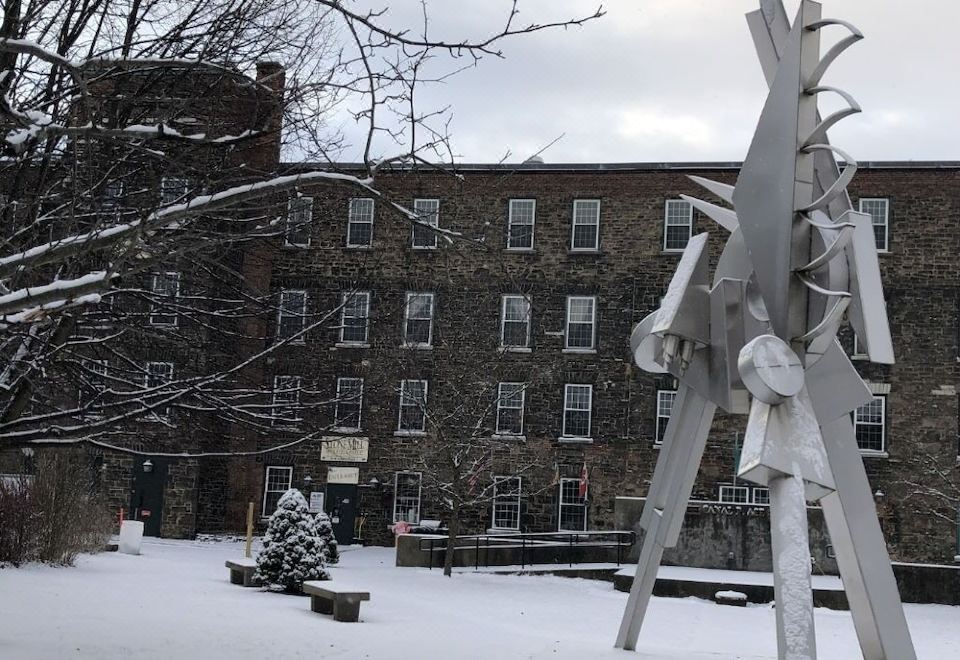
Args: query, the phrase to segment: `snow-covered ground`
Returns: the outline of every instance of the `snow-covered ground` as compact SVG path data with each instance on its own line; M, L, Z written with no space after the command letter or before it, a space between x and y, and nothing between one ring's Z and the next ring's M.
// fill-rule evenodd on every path
M361 606L361 624L336 623L332 618L310 612L307 598L267 593L230 584L223 560L242 556L242 544L146 540L141 557L110 553L80 558L75 568L30 567L0 570L0 658L14 660L81 658L111 660L151 658L252 660L298 658L399 660L528 659L756 660L776 658L773 610L769 606L727 607L696 599L653 599L638 653L630 654L611 648L627 595L613 590L611 583L567 578L461 573L447 580L436 570L394 567L392 548L344 548L340 565L332 569L333 579L369 587L373 599ZM907 614L921 660L960 658L960 607L907 605ZM849 613L817 609L816 621L821 660L849 660L860 657Z

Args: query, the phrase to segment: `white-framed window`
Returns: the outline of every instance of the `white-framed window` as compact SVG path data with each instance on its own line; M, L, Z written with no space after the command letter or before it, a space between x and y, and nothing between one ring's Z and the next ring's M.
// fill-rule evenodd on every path
M507 250L532 250L534 246L534 238L536 207L536 199L510 199L508 210Z
M580 478L560 478L559 490L558 531L571 531L575 532L586 531L587 527L586 502L585 498L580 496Z
M876 245L878 252L889 252L889 200L886 198L861 198L859 201L859 211L870 215L872 220L873 227Z
M596 296L567 296L567 306L565 336L565 350L572 350L591 351L595 349L596 309Z
M528 348L530 343L531 302L527 296L510 294L502 296L501 317L501 346L505 348Z
M723 503L740 504L746 504L750 503L750 488L746 486L730 485L720 485L718 491L718 501Z
M681 199L666 200L664 222L664 238L663 247L664 251L684 251L692 235L693 219L693 209L690 203Z
M178 322L178 315L176 309L176 300L180 292L181 273L177 272L161 272L152 274L150 279L151 301L151 311L149 317L149 324L156 326L176 326Z
M770 505L770 499L769 488L757 486L751 489L751 503L755 505Z
M403 345L407 347L429 347L432 343L432 326L434 311L434 293L427 293L407 292L406 297L404 327Z
M174 373L174 364L170 362L151 361L146 363L144 370L144 387L150 390L162 388L166 384L173 381ZM165 406L152 409L150 414L157 418L165 418L169 413L169 407ZM153 400L165 397L170 393L150 394L148 399Z
M365 291L355 291L342 293L341 327L340 332L340 342L346 344L355 344L364 345L368 342L369 324L370 293Z
M853 347L851 357L855 359L866 359L868 356L863 347L860 343L858 336L853 332Z
M677 394L677 390L657 390L657 397L656 422L656 429L655 444L661 444L665 438L666 430Z
M886 415L886 396L874 396L873 400L857 408L854 414L854 424L857 443L861 453L882 453L886 451L885 437Z
M437 233L422 225L424 224L434 227L438 227L439 217L439 199L414 199L414 211L419 216L420 222L413 225L412 240L412 247L419 249L432 249L437 247Z
M346 246L354 248L372 247L374 218L374 200L370 198L354 198L349 201L347 236Z
M161 180L161 202L164 206L176 203L187 195L188 183L187 179L180 177L163 177Z
M301 377L293 375L275 375L273 383L272 417L275 424L290 424L299 421L299 410L301 387Z
M520 530L521 477L494 476L493 493L492 527L495 529Z
M498 386L496 435L522 435L526 387L525 383L511 382L500 382Z
M425 408L428 384L426 380L405 380L401 380L398 426L398 431L405 433L424 433L426 426Z
M264 487L261 517L268 518L276 511L279 500L292 486L293 467L289 466L271 466L267 465L265 469Z
M600 203L600 199L579 199L574 201L571 240L571 251L595 251L599 249Z
M421 494L421 473L408 471L395 472L394 495L393 522L419 523L420 518Z
M563 425L562 436L568 438L589 439L591 431L592 397L592 385L586 384L565 384Z
M311 225L314 201L313 197L293 196L288 201L288 206L285 221L285 244L289 246L306 247L310 245Z
M337 398L335 414L335 427L342 430L355 431L359 430L361 426L364 379L355 377L340 377L337 381Z
M278 311L277 334L278 339L286 339L295 335L303 330L306 318L307 292L303 290L283 289L280 293ZM303 342L303 336L294 341Z

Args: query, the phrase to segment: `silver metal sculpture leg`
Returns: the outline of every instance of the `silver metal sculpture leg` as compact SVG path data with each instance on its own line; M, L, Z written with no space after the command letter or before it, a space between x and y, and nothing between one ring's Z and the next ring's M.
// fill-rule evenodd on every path
M626 650L635 649L664 549L676 545L692 489L700 464L716 406L685 385L681 385L675 401L640 522L645 532L636 572L615 645Z
M816 645L814 626L807 514L803 480L798 476L785 476L770 480L770 507L771 541L775 591L778 646L778 656L780 660L816 660Z
M876 511L869 484L858 450L851 420L847 415L821 427L833 474L844 476L837 480L836 491L820 501L849 603L864 660L917 660Z

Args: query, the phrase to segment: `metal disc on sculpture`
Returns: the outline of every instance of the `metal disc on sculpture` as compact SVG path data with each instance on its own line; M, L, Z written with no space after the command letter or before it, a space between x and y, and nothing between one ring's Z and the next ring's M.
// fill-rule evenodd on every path
M760 335L744 346L739 355L738 368L744 384L753 396L767 404L776 405L788 397L796 395L804 385L804 369L798 356L783 340L773 335Z

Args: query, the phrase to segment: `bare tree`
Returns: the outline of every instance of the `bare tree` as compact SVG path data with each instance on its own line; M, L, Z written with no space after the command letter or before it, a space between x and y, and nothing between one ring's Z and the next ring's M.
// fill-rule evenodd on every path
M379 190L377 174L389 165L426 166L452 157L447 109L420 109L416 91L486 57L502 57L501 42L547 29L575 27L602 15L602 9L573 20L519 25L516 1L501 25L485 36L449 39L432 33L425 6L418 30L389 25L385 10L365 10L339 0L202 0L111 3L100 0L37 1L6 0L0 35L0 130L5 131L0 176L3 230L0 240L0 351L5 363L0 380L0 447L84 442L129 452L162 454L153 438L141 438L144 418L162 435L171 409L185 411L224 438L240 429L270 437L277 427L278 398L289 415L329 404L309 383L265 382L267 360L285 345L340 322L340 306L312 307L272 288L268 265L279 245L297 247L291 236L310 229L311 215L302 213L302 190L349 188L380 201L406 232L412 223L449 241L470 239L437 227ZM362 163L346 172L334 165L351 145L328 124L332 113L345 109L365 128ZM174 374L157 355L187 352L191 368ZM280 152L319 165L278 172ZM284 446L320 437L326 428L309 427L279 444ZM173 454L237 454L232 446Z

